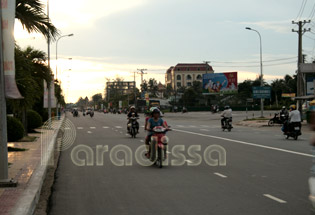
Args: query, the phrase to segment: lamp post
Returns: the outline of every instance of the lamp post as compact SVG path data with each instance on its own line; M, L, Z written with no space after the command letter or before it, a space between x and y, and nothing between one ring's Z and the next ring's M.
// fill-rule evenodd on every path
M58 75L57 77L58 73L57 69L58 67L58 43L61 38L74 36L74 34L67 34L69 35L64 35L59 37L56 42L56 79L58 79Z
M262 88L263 86L263 68L262 53L262 41L261 34L256 30L249 27L246 27L246 30L250 30L255 32L259 35L260 43L260 84ZM261 98L261 116L263 119L264 103L263 98Z

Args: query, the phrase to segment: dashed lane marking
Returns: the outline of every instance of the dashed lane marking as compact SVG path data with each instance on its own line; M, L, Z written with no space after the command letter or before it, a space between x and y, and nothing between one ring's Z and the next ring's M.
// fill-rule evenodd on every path
M104 126L103 127L104 129L108 129L110 127Z
M92 132L91 131L87 131L87 133L92 134Z
M82 127L77 127L78 130L82 130L84 128Z
M224 175L219 173L213 173L216 175L222 178L226 178L228 177Z
M90 129L96 129L96 127L90 127Z

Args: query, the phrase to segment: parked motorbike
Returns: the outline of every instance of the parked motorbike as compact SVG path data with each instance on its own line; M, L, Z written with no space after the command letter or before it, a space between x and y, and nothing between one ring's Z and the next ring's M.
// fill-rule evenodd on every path
M287 116L283 115L285 114L280 115L279 113L275 113L273 118L269 120L268 125L269 126L274 126L274 124L285 124L283 123L287 120Z
M302 135L301 130L301 123L297 122L291 123L291 124L287 122L285 122L282 128L283 133L286 137L286 139L289 139L291 137L295 139L293 140L297 140L298 138L298 136Z
M222 129L223 131L228 130L228 132L232 132L231 131L233 127L232 126L232 118L225 118L225 121L224 119Z
M166 135L167 132L171 130L160 126L155 126L152 131L154 132L154 133L151 138L151 142L150 147L151 147L150 154L150 159L151 161L155 161L155 164L160 168L164 167L163 166L163 161L165 161L167 157L167 152L168 138Z
M129 134L130 134L132 138L136 138L137 132L138 123L137 120L138 118L134 116L134 113L133 116L130 118L129 119L128 128Z

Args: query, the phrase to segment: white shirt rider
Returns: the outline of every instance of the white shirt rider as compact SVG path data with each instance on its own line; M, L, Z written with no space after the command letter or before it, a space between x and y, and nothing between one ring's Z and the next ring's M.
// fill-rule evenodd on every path
M227 118L232 118L232 109L230 108L228 109L223 111L221 115L222 117Z
M294 110L290 112L289 115L290 123L297 122L301 122L301 116L299 111L298 110Z

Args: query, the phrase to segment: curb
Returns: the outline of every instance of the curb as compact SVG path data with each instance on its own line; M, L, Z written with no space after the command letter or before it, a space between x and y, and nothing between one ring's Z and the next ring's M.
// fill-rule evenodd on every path
M14 208L12 209L11 214L16 215L32 215L34 212L36 208L40 196L43 183L46 177L46 173L48 168L48 165L41 165L40 160L38 164L38 165L34 171L29 182L27 183L29 184L17 202ZM61 126L65 118L65 116L61 118L61 122L58 128L55 133L54 133L50 142L48 151L49 155L49 159L50 158L54 155L54 150L58 134Z

